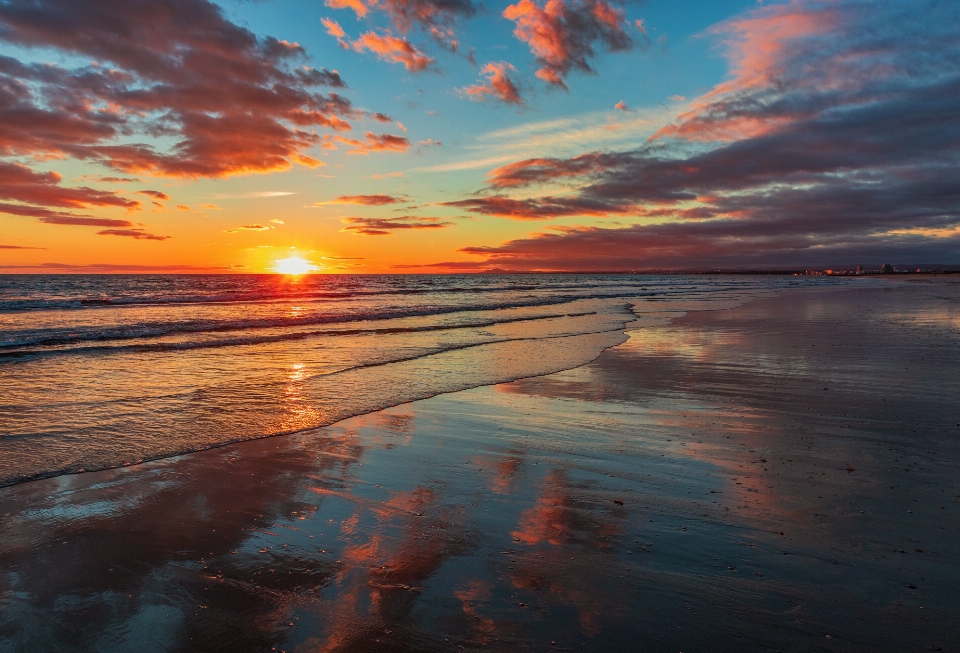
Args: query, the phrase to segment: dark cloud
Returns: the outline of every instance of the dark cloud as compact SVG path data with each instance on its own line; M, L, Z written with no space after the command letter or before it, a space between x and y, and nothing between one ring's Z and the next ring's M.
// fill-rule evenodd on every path
M389 266L393 269L432 269L450 271L482 271L490 267L486 263L471 261L455 261L451 262L440 262L424 264L398 264Z
M99 235L108 235L133 238L140 240L148 240L161 241L173 238L170 236L163 236L151 234L146 232L141 229L108 229L96 232Z
M216 177L289 168L292 163L318 164L305 153L321 140L310 128L350 129L347 119L357 115L347 100L335 93L324 95L312 89L319 86L343 87L339 73L305 67L306 53L298 44L258 36L226 19L220 7L207 0L21 0L0 2L0 41L20 46L58 50L93 62L70 70L54 65L23 63L9 56L0 57L0 155L44 154L96 161L121 171L173 177ZM172 137L176 144L165 151L139 141L154 136Z
M43 250L47 248L24 246L10 245L6 245L0 244L0 249L5 250Z
M140 194L146 195L155 199L165 201L171 199L167 194L160 191L152 190L141 190L136 192Z
M356 204L372 206L378 206L398 203L406 200L389 195L379 194L363 195L339 196L330 203L352 204Z
M361 235L389 235L398 230L429 230L445 228L456 224L441 218L410 216L403 216L392 218L375 218L347 217L341 221L347 225L340 231Z
M517 200L502 196L490 196L442 203L442 205L454 207L480 214L519 220L543 220L566 216L592 216L603 217L616 213L628 213L634 211L633 207L619 205L614 202L586 197L554 197L548 196L539 198Z
M48 224L79 226L113 227L117 228L128 227L136 227L136 224L127 220L117 219L86 217L81 217L69 215L40 216L38 221Z
M102 191L86 187L74 188L61 186L62 177L54 172L35 172L26 166L19 164L0 161L0 199L8 200L49 207L82 208L98 206L107 207L111 206L132 209L139 207L139 202L124 198L111 191Z
M407 138L385 133L378 135L373 132L366 132L364 141L337 136L332 139L338 142L343 143L350 148L346 151L351 154L360 154L365 155L375 151L389 151L402 152L409 148L411 144Z
M830 2L798 2L758 9L712 30L726 40L734 75L691 105L692 109L658 132L646 146L629 152L591 153L568 159L529 159L492 171L489 184L495 191L561 181L576 188L574 194L514 200L501 196L467 199L455 205L484 214L533 219L570 215L596 216L606 206L610 215L632 215L661 223L617 229L581 227L540 234L494 247L467 248L499 265L548 268L608 269L875 262L884 259L960 262L960 44L953 29L960 20L960 6L934 2L877 4L848 0ZM577 214L578 202L589 209Z

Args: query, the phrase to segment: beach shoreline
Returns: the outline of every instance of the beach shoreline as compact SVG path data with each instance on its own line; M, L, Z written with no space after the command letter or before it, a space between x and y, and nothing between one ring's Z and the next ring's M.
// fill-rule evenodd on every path
M887 287L792 290L736 308L642 316L626 342L573 369L416 401L298 434L246 442L130 467L52 478L0 489L0 565L0 650L134 650L149 641L159 651L547 650L956 650L960 642L960 602L951 589L960 580L957 386L960 284L950 279L917 279Z

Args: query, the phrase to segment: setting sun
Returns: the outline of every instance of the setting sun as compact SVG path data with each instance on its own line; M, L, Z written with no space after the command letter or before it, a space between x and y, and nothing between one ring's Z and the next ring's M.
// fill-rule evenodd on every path
M320 269L320 267L312 262L298 257L291 257L275 261L274 271L281 274L296 275L306 274Z

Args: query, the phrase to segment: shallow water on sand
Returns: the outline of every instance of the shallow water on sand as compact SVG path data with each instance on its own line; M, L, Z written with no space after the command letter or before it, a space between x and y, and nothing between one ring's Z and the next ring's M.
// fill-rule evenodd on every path
M799 291L737 309L699 313L631 331L629 340L578 369L418 401L291 436L250 442L133 467L43 480L0 490L0 650L117 651L448 651L452 650L693 651L865 651L956 650L960 643L960 537L960 440L957 428L960 286L946 284L860 292Z
M622 342L624 325L635 318L630 306L735 303L797 285L844 284L852 280L765 277L690 277L557 275L259 276L106 276L4 275L0 283L0 485L76 471L114 467L235 442L308 429L403 402L572 367L593 359L605 348Z

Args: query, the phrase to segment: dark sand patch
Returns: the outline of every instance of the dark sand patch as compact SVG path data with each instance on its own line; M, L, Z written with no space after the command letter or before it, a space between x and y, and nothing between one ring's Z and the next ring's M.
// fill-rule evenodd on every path
M960 296L959 284L938 280L874 290L800 291L730 310L693 313L666 326L645 328L592 363L567 372L429 399L350 420L311 433L253 442L128 468L44 480L0 489L0 651L436 651L459 650L695 651L891 651L960 650Z

